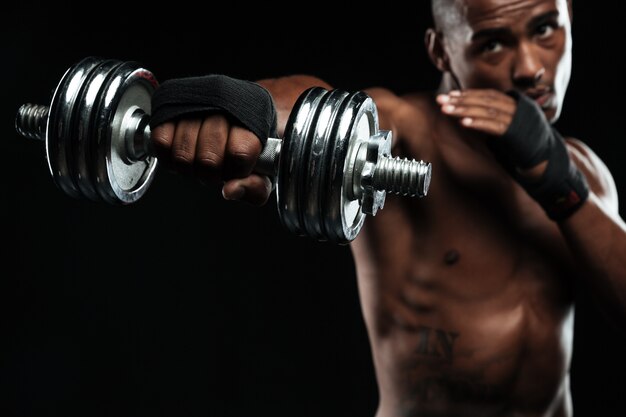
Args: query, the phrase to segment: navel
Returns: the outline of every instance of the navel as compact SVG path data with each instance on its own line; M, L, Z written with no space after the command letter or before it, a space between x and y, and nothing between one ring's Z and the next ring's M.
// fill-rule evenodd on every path
M453 249L449 249L445 254L444 257L444 263L449 266L456 264L459 260L460 258L460 254L457 250Z

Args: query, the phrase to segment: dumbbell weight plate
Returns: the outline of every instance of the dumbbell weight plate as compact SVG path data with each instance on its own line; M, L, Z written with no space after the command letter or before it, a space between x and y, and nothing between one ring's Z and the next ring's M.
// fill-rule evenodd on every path
M301 165L303 182L298 190L299 194L300 208L302 224L307 235L319 241L325 241L329 238L324 219L326 210L325 206L328 199L327 176L332 163L331 159L332 149L335 145L335 141L332 135L335 121L341 117L342 103L349 93L339 90L333 90L325 93L316 110L313 123L309 127L305 140L305 152Z
M46 131L46 155L50 171L54 181L65 193L75 198L81 198L82 195L71 173L70 166L74 165L72 149L70 144L72 132L74 110L77 96L86 78L90 72L100 61L96 58L88 57L71 67L66 71L54 92L50 107L50 113L48 117Z
M342 244L348 243L355 239L363 225L366 215L362 210L362 205L360 199L355 199L349 191L352 186L351 170L349 165L356 159L354 153L358 150L360 142L367 140L379 131L377 110L373 100L365 93L358 91L349 95L344 101L338 114L338 118L333 125L333 131L330 136L335 139L329 155L330 161L327 180L324 221L329 240Z
M345 244L353 240L361 229L366 216L361 207L361 201L347 192L353 181L346 178L351 172L349 165L354 158L359 143L378 133L378 119L375 105L369 96L361 92L349 93L338 90L328 90L318 87L313 87L303 93L295 104L288 121L282 146L277 184L277 198L280 217L284 226L298 236L309 236L319 241L329 241Z
M301 217L300 200L299 196L305 170L303 162L303 157L306 149L306 139L310 131L310 127L314 120L317 108L327 90L319 87L313 87L301 94L295 104L288 120L282 145L278 174L276 179L277 185L276 195L279 214L282 223L286 229L299 236L305 236L305 231Z
M107 80L123 62L116 60L102 60L89 74L77 98L76 111L72 141L75 166L75 181L84 196L94 201L101 201L95 182L95 162L94 158L95 152L93 148L94 126L96 114L94 110L103 85L106 85Z
M149 156L139 161L129 161L127 157L123 123L125 117L137 109L141 110L147 114L151 114L151 98L158 84L153 74L134 62L125 62L115 69L100 90L98 97L98 105L95 110L94 133L94 154L96 186L99 193L105 201L115 204L127 204L132 203L140 199L150 186L156 172L157 158Z

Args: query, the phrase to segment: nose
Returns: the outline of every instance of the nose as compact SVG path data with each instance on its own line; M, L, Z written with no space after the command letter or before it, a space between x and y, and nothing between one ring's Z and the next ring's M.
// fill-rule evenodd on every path
M539 51L530 43L523 42L519 44L513 67L513 80L514 84L521 87L532 86L536 85L541 79L545 73L545 68L539 56Z

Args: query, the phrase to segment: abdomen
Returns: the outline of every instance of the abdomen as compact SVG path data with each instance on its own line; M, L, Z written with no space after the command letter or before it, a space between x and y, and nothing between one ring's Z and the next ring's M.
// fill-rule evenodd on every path
M439 228L417 227L404 219L409 211L417 218L422 215L399 204L387 203L384 215L369 223L353 246L356 261L363 311L370 336L380 394L380 416L460 415L508 415L515 411L525 415L542 415L556 408L563 391L571 356L572 306L570 293L562 283L561 270L552 264L547 254L537 252L523 240L514 238L479 216L469 222L463 218L433 221ZM458 259L451 263L445 254L456 250Z

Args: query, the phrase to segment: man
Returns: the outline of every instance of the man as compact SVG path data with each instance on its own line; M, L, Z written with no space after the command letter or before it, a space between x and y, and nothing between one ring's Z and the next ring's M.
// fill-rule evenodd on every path
M626 310L626 225L618 214L616 186L606 166L582 140L565 139L551 126L560 115L571 71L571 0L434 0L433 5L434 28L427 30L426 46L433 63L443 74L438 93L416 93L400 97L382 88L366 90L376 102L382 128L393 130L395 153L433 163L433 177L428 197L418 200L388 196L385 208L367 222L351 246L356 265L361 301L372 349L380 400L377 417L410 416L571 416L573 412L568 377L572 348L575 286L591 289L598 304L609 318L623 324ZM261 205L266 202L272 189L268 179L251 173L265 133L255 133L220 112L202 116L191 114L155 125L152 136L162 160L203 180L224 181L223 197ZM279 136L298 95L312 85L331 86L312 76L293 76L257 81L268 90L276 106Z

